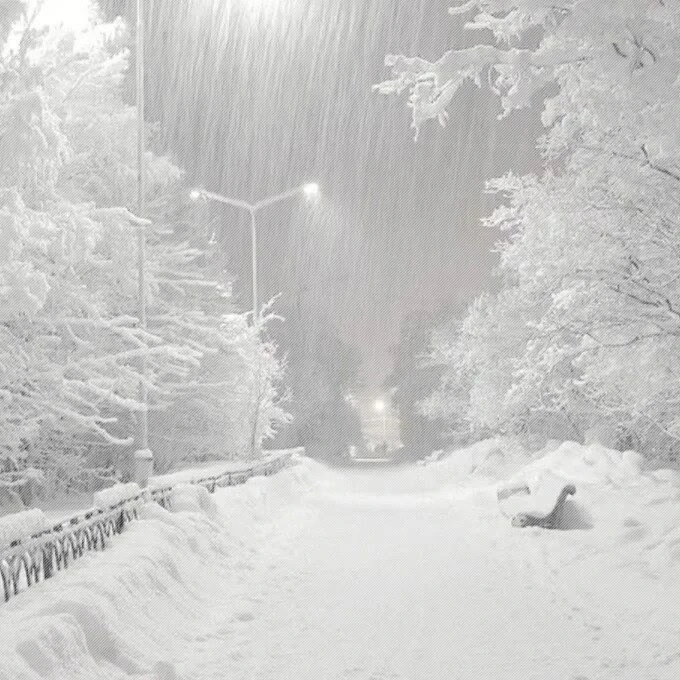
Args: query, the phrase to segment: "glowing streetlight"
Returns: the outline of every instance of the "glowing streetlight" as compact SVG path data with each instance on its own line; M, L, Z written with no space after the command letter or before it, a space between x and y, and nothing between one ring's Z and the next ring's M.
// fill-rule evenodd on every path
M318 183L308 183L290 190L264 199L256 203L252 204L239 199L235 199L201 189L195 188L189 194L192 201L205 200L211 200L248 211L251 218L251 238L253 307L252 311L254 324L257 320L258 316L257 277L257 234L256 215L258 211L279 202L303 193L309 199L319 197L320 189Z
M382 414L382 420L383 440L386 444L387 438L387 406L384 400L379 399L374 402L374 408L376 412Z
M320 188L318 183L309 183L303 186L303 190L305 194L308 198L317 198L320 193Z

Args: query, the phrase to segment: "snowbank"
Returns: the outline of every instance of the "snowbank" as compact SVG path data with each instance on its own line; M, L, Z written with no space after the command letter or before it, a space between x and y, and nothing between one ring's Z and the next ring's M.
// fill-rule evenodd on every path
M585 560L587 555L597 555L607 564L602 573L622 564L656 580L680 572L680 473L675 470L646 471L643 457L635 451L615 451L596 443L585 445L572 442L555 443L528 457L528 461L521 465L522 455L516 450L493 439L457 453L432 465L442 477L466 469L470 472L466 483L473 486L480 480L476 477L483 469L485 480L477 490L487 503L492 496L487 491L518 487L541 488L544 479L558 478L576 485L576 495L565 502L564 522L560 528L587 530L580 540L581 559ZM499 511L496 516L512 530L507 521ZM536 530L524 530L530 538ZM481 460L480 467L470 464ZM493 453L496 445L502 453ZM506 509L513 504L507 501L504 505ZM526 501L520 498L519 506Z
M574 484L577 490L575 497L567 501L567 518L571 524L568 528L596 527L613 542L630 540L631 536L648 535L650 544L664 552L662 545L667 545L665 558L674 560L680 546L674 542L680 526L680 472L672 470L646 471L643 457L635 451L616 451L595 443L584 445L573 442L551 442L539 452L529 452L513 440L496 437L453 452L417 470L421 485L428 484L459 498L464 497L474 504L502 517L498 511L496 493L500 489L521 487L540 488L542 479L558 477Z
M500 480L531 462L537 454L532 455L517 441L507 438L498 437L478 442L468 447L445 452L435 452L436 456L423 466L417 474L423 479L428 479L434 484L444 486L451 484Z
M47 529L47 521L46 517L42 511L34 509L8 515L0 518L0 551L7 547L14 541L18 539L23 539Z
M641 455L633 451L618 452L597 444L583 445L573 442L564 442L556 448L547 451L520 471L519 475L526 478L547 471L583 484L612 485L620 487L644 484L650 477L643 472L643 459Z
M448 452L424 466L420 476L439 481L444 486L451 482L480 484L484 482L513 483L527 482L530 487L533 480L548 472L584 485L619 488L642 486L658 483L680 483L680 477L677 472L669 470L646 471L643 457L635 451L618 452L598 444L583 445L573 442L551 442L538 452L530 452L514 440L500 437L482 441L465 448Z
M128 501L141 495L143 490L135 483L127 483L125 484L117 484L94 494L94 506L101 509L106 509L123 502Z
M171 507L173 512L191 512L202 513L209 517L216 518L219 514L217 504L212 496L205 487L192 484L179 484L172 488L170 496Z
M171 650L181 650L183 642L190 642L194 631L200 627L211 602L217 598L238 608L244 576L253 570L267 531L310 487L312 476L303 461L269 478L256 478L239 487L220 489L212 496L203 488L183 484L172 492L172 513L151 502L140 507L140 520L133 523L102 553L90 553L47 582L40 584L0 607L0 629L2 633L2 653L0 657L0 680L35 680L54 677L60 680L118 680L132 676L140 680L189 680L176 673Z

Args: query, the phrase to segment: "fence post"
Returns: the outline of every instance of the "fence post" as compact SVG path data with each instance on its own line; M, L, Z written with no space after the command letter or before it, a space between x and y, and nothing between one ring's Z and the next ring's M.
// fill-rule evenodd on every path
M115 527L115 534L121 534L125 524L125 508L123 507L121 511L116 520Z
M49 542L44 545L42 549L43 565L43 575L44 579L50 578L53 574L53 546L52 542Z

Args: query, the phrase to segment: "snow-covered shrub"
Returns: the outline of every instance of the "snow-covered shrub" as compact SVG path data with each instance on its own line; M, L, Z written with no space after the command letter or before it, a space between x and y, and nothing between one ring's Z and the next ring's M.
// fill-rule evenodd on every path
M34 506L40 500L46 497L44 476L41 470L29 467L16 472L10 472L0 473L0 514L15 513Z
M82 440L82 433L59 429L51 425L44 424L36 437L31 440L26 457L27 466L38 469L43 473L46 495L53 496L79 490L79 483L82 476L87 444Z
M7 547L14 541L18 539L20 540L45 530L48 526L47 518L41 510L33 509L11 514L0 519L0 551Z

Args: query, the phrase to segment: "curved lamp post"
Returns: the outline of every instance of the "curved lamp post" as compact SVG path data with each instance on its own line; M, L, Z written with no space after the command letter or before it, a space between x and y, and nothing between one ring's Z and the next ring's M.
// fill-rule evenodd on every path
M251 234L252 278L252 285L253 297L252 304L253 322L257 323L258 313L257 266L257 231L256 214L262 209L284 200L291 198L299 194L304 194L310 199L317 197L320 191L318 183L308 183L290 190L264 199L253 204L237 199L230 198L219 194L201 189L195 189L190 192L191 199L195 201L202 200L211 200L245 210L250 214Z

